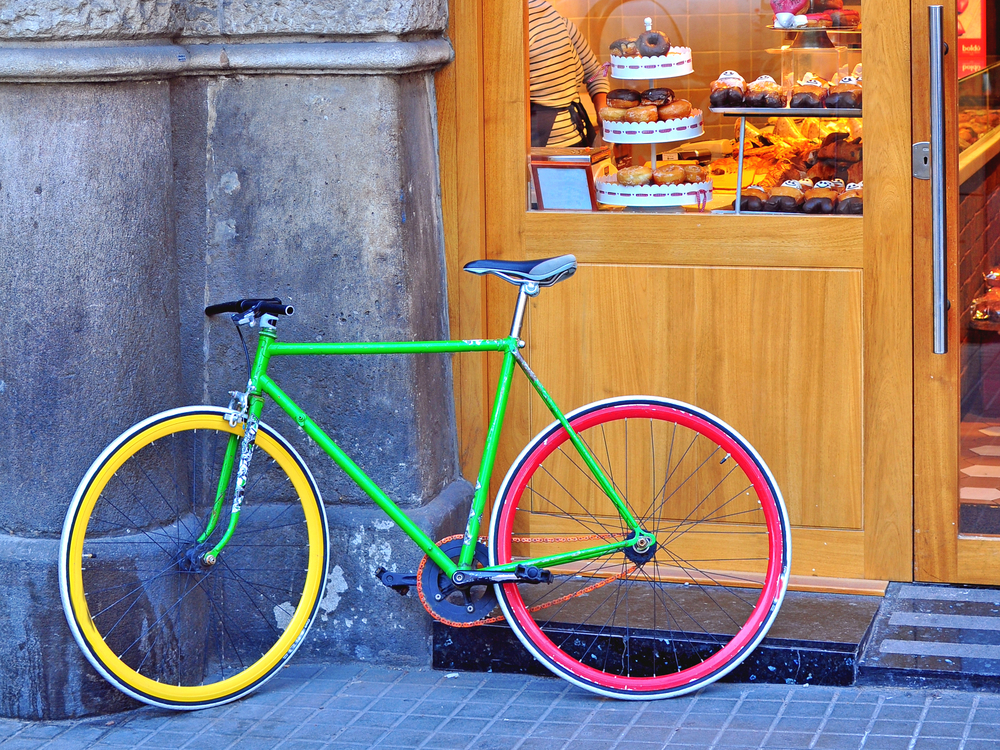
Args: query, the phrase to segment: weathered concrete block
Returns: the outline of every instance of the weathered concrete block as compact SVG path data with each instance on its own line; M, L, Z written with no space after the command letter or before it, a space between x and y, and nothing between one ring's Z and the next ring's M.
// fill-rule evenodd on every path
M224 8L224 34L286 34L290 33L367 35L382 34L400 34L416 32L441 32L447 28L447 3L443 0L361 0L357 2L316 2L312 0L285 0L281 2L254 2L250 0L230 0Z
M175 30L173 2L168 0L45 0L12 0L0 6L0 38L19 39L133 38L147 36L167 36Z
M251 296L277 296L296 306L296 316L279 321L279 341L359 341L439 339L448 336L438 186L425 176L436 173L429 75L417 74L395 78L341 76L181 80L174 101L197 115L176 123L175 142L185 144L178 153L178 229L186 382L189 401L226 403L228 390L242 388L246 378L243 353L231 322L221 317L207 323L202 312L205 303ZM274 358L270 372L280 385L402 506L415 507L430 500L458 475L449 357L445 355ZM295 442L316 475L327 503L371 501L280 410L269 404L263 417Z
M57 536L73 490L101 449L126 427L146 415L176 404L180 398L180 357L177 324L177 268L174 254L169 95L167 82L38 87L0 84L0 268L4 269L6 313L0 317L0 425L0 478L6 489L0 509L0 528L15 534Z

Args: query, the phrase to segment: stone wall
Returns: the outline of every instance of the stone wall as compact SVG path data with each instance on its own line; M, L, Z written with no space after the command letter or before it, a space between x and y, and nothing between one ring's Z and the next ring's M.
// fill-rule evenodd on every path
M156 411L187 403L228 403L227 390L242 388L247 373L232 323L203 316L205 304L246 296L279 296L298 311L278 329L283 340L408 340L448 336L432 71L450 59L444 0L301 0L255 3L214 0L13 0L0 12L0 125L0 265L7 276L7 307L0 319L0 480L7 489L0 510L0 714L52 719L123 708L131 704L106 686L81 656L61 616L55 563L63 515L79 480L105 444L129 425ZM442 355L412 357L340 358L276 361L271 372L294 398L436 539L463 528L472 489L458 475L449 359ZM296 658L354 658L413 664L430 663L429 621L415 597L401 598L374 580L374 569L414 570L421 554L273 404L263 418L292 440L317 477L330 516L332 599Z

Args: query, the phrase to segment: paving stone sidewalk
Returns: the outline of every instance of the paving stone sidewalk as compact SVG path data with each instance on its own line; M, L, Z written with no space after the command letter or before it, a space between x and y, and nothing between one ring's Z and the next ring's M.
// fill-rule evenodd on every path
M425 748L429 750L658 750L662 748L704 748L738 750L749 748L912 750L981 750L1000 747L1000 695L980 692L731 684L715 685L693 695L667 701L627 702L596 697L555 678L390 669L359 664L317 665L293 664L250 698L216 709L176 714L146 707L128 713L76 721L38 722L0 720L0 746L7 750L34 748L73 750L80 748L239 748L243 750L319 750L323 748Z

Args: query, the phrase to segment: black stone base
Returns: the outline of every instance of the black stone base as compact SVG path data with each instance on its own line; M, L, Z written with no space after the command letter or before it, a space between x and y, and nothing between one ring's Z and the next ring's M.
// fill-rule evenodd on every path
M768 637L739 667L727 676L726 681L844 686L855 683L858 657L882 598L823 594L789 593ZM549 672L527 652L507 625L503 623L473 628L453 628L435 621L433 631L433 665L436 669L545 675ZM697 651L699 639L692 635L683 641L687 647Z

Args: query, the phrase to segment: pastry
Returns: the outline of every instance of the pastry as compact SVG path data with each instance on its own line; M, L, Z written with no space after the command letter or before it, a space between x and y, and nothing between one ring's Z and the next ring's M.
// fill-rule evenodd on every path
M648 106L637 106L626 110L626 122L655 122L658 118L658 112L655 106L650 105Z
M824 105L829 108L836 108L859 109L862 107L862 87L858 80L850 76L842 78L837 84L831 86Z
M816 12L839 10L843 8L843 0L813 0L812 8Z
M659 107L658 112L660 120L665 120L691 116L692 111L692 106L689 101L682 99L677 99L670 103Z
M770 194L768 190L760 185L752 185L742 191L740 202L740 211L763 211Z
M626 115L629 110L620 108L608 107L604 107L599 110L599 116L602 121L609 122L622 122L626 121Z
M846 190L840 195L837 207L837 213L844 214L863 214L863 183L850 183L846 186Z
M829 161L819 161L809 169L806 175L814 180L831 180L835 177L837 172L836 167L832 165Z
M814 187L805 190L802 208L803 212L817 214L829 214L834 213L839 199L840 191L835 183L831 181L817 181Z
M644 106L649 105L661 106L669 104L674 101L675 97L673 90L668 88L655 88L642 92L640 104Z
M629 186L647 186L651 184L652 180L652 169L645 166L632 166L619 170L617 174L617 180L620 185Z
M670 165L666 166L662 166L653 171L653 180L657 185L680 184L686 181L686 175L683 167L676 165Z
M641 57L666 55L669 51L671 46L669 40L662 32L653 30L643 32L636 40L635 46Z
M772 189L769 197L765 204L765 210L773 212L796 212L801 206L804 199L804 193L799 182L787 180L779 186Z
M685 181L691 183L698 183L706 181L708 178L708 170L698 165L685 165L683 169L685 176Z
M635 45L636 39L622 38L613 42L608 46L612 55L622 57L638 57L639 53Z
M848 9L830 10L828 13L834 28L855 28L859 26L861 21L860 15L856 10Z
M718 79L710 84L710 106L721 108L728 107L738 107L743 105L747 88L745 80L736 71L728 70L722 73Z
M607 106L615 108L626 109L640 105L641 97L639 93L630 89L617 89L609 92L606 99Z
M1000 289L996 288L991 288L983 295L973 300L972 305L972 314L971 316L974 321L980 321L994 323L1000 323Z
M840 163L851 164L861 161L863 154L862 144L849 139L847 133L834 133L827 137L821 147L817 152L817 160L833 160Z
M1000 267L994 267L983 273L984 281L988 287L996 287L1000 286Z
M863 183L863 162L860 161L850 166L847 171L847 183Z
M811 0L770 0L770 4L772 9L775 14L784 13L795 15L799 14L806 10L809 6Z
M784 108L787 99L782 89L771 76L763 75L746 86L745 104L751 107Z
M821 80L814 78L809 78L802 81L792 89L792 93L790 101L790 107L795 108L819 108L824 106L828 90L827 87Z

